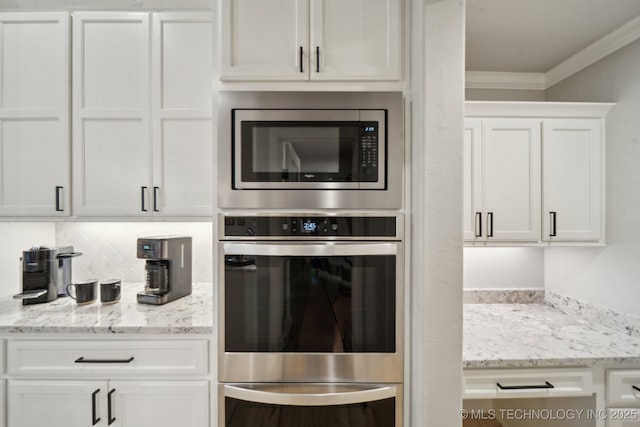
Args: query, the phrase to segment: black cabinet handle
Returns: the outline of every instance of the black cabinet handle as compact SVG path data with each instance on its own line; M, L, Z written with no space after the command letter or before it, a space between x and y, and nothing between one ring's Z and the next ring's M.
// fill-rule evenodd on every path
M499 383L496 383L496 385L499 389L504 390L511 390L534 389L553 389L554 387L552 384L545 380L545 384L535 385L526 385L504 386Z
M92 425L96 426L95 425L100 422L101 418L97 418L97 406L96 397L97 395L100 391L100 389L96 389L92 394Z
M84 357L80 357L73 362L75 363L99 364L124 364L132 362L135 358L132 356L126 359L85 359Z
M493 212L488 212L487 215L487 237L493 237L493 216L494 216Z
M56 186L55 189L56 194L55 195L55 210L58 212L62 212L64 211L62 199L63 193L62 195L63 187L61 186Z
M116 389L112 389L108 394L108 425L110 425L117 420L116 419L115 417L112 417L113 413L112 402L112 396Z
M143 212L147 212L146 203L146 194L147 188L146 186L142 186L141 189L141 209Z
M482 213L480 212L476 212L475 215L475 237L482 237Z
M634 385L632 385L632 389L636 391L640 392L640 388Z
M155 186L153 187L154 191L153 208L154 213L155 212L159 212L158 206L159 192L159 187Z
M551 212L550 213L550 232L549 236L552 237L556 237L557 235L557 226L556 228L557 220L557 212L553 211Z
M300 64L299 68L301 73L304 73L303 62L304 55L303 46L300 46L299 49L299 60Z
M316 46L316 72L319 73L320 71L320 47L318 46Z

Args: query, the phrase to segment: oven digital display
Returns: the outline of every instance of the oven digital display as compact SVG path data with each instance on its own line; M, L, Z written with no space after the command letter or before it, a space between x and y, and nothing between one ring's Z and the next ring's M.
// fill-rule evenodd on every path
M315 222L308 220L304 221L303 222L303 231L305 232L312 233L316 231L318 227L318 224Z
M153 245L146 243L142 245L142 249L146 251L152 251L154 249Z

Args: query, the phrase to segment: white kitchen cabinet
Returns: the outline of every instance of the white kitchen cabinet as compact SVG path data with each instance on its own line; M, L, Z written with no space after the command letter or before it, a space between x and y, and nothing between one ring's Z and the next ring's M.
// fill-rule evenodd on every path
M542 240L551 242L582 241L598 241L602 239L603 197L602 179L603 175L603 119L544 119L543 124L542 169L543 191L543 227Z
M8 387L9 425L16 427L39 427L44 425L54 427L81 427L89 425L101 426L144 427L173 427L178 425L188 427L208 427L208 381L125 381L11 380Z
M6 381L4 380L0 380L0 427L6 427L7 423L6 416L7 411L6 410L6 399L5 395L6 385Z
M212 153L211 68L211 26L209 13L80 12L73 14L73 70L74 212L79 216L207 216L211 214L213 157Z
M604 118L613 104L598 103L474 102L466 102L466 113L464 145L464 238L466 243L474 245L579 243L586 244L604 242Z
M209 426L208 340L182 340L144 339L130 340L58 339L54 340L9 340L7 352L8 368L11 378L7 381L8 425L17 427L36 426L123 426L127 427L166 426L204 427Z
M291 81L321 80L334 81L383 81L400 80L402 55L402 1L391 0L279 0L266 3L258 0L220 0L220 80L268 81L272 80Z
M0 216L70 216L70 144L69 121L70 76L69 71L69 17L67 13L44 12L21 12L17 13L0 13L0 56L2 60L2 72L0 76Z
M540 120L532 119L507 119L484 119L480 121L469 121L465 133L465 152L466 158L465 193L465 237L471 241L478 242L500 241L505 242L538 242L540 231ZM477 136L478 130L482 136Z

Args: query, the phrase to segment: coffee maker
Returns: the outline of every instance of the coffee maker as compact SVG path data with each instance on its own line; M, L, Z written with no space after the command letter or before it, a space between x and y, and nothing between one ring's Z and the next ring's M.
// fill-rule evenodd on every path
M71 259L82 254L74 251L73 246L58 247L44 246L35 246L30 249L22 252L21 264L22 270L22 293L14 296L15 299L21 299L23 305L27 305L54 301L60 296L66 296L66 286L72 282L72 272Z
M192 293L192 237L178 236L142 237L137 240L137 258L145 259L146 281L144 291L137 294L137 299L139 303L162 305Z

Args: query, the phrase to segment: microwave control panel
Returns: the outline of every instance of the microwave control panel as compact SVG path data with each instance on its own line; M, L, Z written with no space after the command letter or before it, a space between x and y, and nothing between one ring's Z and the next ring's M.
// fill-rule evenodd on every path
M378 122L361 122L360 125L359 170L360 174L359 181L368 182L376 182L378 178Z
M266 238L321 238L331 236L343 238L372 238L397 239L397 216L358 217L348 216L224 216L224 238L251 238L255 239Z

